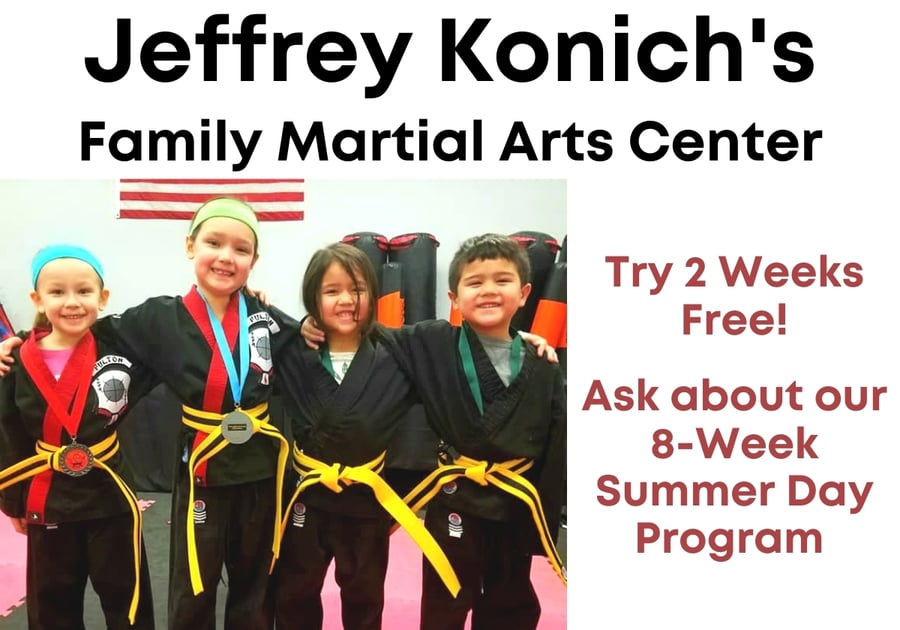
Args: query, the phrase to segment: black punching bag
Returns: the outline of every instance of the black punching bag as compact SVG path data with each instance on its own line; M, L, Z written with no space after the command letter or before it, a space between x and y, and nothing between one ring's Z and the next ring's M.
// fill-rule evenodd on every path
M404 324L410 324L436 318L436 251L439 243L433 235L426 233L411 233L390 238L388 250L388 260L393 263L399 263L402 269L402 294L404 302Z
M387 262L388 248L388 239L384 235L372 232L356 232L343 237L342 242L353 246L361 250L365 253L372 263L380 283L382 266Z
M403 324L412 324L424 320L435 319L436 263L436 250L439 244L433 235L426 233L411 233L393 237L389 242L388 255L389 265L399 265L401 272L401 280L404 311ZM415 403L399 422L396 434L387 450L385 477L394 489L402 496L418 484L436 466L438 438L428 425L422 403Z
M559 243L555 238L545 233L530 231L521 231L510 235L526 252L530 261L532 289L525 305L517 311L512 321L512 325L516 330L530 331L538 303L543 295L548 275L556 260L556 256L559 250Z

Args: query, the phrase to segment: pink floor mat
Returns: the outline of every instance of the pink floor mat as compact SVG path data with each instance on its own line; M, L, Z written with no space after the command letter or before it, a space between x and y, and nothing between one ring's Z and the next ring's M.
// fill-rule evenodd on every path
M386 581L386 600L383 621L384 628L410 629L418 628L421 581L421 552L404 532L399 531L392 536L390 558ZM538 626L539 630L562 630L566 628L566 589L545 559L535 557L532 567L532 581L541 601L542 613ZM323 630L341 630L339 590L333 579L333 565L323 588L324 623Z
M398 532L392 537L390 562L387 577L384 628L413 629L418 627L421 574L421 552L403 532ZM26 538L15 532L8 518L0 516L0 618L9 614L13 608L24 604L25 586ZM543 630L561 630L566 628L566 590L544 558L535 558L532 568L532 579L541 601L542 614L538 629ZM339 591L334 581L332 568L323 590L323 602L325 610L324 630L341 630Z

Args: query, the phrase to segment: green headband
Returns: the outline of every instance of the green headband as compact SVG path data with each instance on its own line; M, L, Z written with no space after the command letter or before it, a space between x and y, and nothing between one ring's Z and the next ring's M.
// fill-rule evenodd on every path
M193 234L195 230L205 221L211 218L220 217L230 218L242 222L250 228L258 243L258 219L252 208L244 202L233 198L217 198L204 203L196 213L193 219L188 234Z

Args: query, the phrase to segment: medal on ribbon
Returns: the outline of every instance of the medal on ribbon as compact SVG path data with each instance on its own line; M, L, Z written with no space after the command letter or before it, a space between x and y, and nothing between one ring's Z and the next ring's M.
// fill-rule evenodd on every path
M253 419L240 408L241 393L249 370L249 337L246 302L243 294L238 293L238 359L239 367L235 368L235 363L229 348L223 327L202 292L199 292L206 306L217 347L226 369L235 409L224 417L220 426L222 436L231 444L242 444L247 442L255 432Z
M220 429L223 437L229 442L233 444L242 444L248 441L252 436L254 432L253 422L250 416L239 408L227 414L222 420Z
M71 444L64 447L54 456L58 471L73 477L82 477L93 469L94 457L89 447L77 441L77 435L91 387L94 360L96 360L96 345L93 337L89 332L79 343L69 360L73 362L73 368L78 370L78 383L69 408L69 401L62 400L55 390L52 377L41 359L36 341L34 336L24 344L20 355L22 362L42 396L60 424L71 437ZM66 370L71 369L67 363Z
M88 447L77 442L73 441L70 445L66 446L59 455L60 470L65 474L74 477L79 477L89 473L93 466L93 455Z

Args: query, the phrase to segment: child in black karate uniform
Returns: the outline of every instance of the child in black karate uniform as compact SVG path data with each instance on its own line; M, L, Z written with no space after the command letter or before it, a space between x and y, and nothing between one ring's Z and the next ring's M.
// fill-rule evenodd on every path
M157 383L151 373L118 351L114 345L96 340L89 329L108 300L100 262L88 249L61 243L40 250L32 262L32 299L38 312L33 330L15 354L16 362L0 383L0 508L10 517L16 531L28 536L26 602L29 628L70 630L83 627L84 596L88 578L99 598L108 629L152 629L154 625L152 595L141 533L141 512L136 498L123 479L126 469L115 430L136 402Z
M139 360L148 365L178 397L183 405L172 506L168 621L170 629L216 629L216 588L225 567L228 588L224 625L229 630L271 629L273 618L268 592L270 565L277 550L282 483L290 446L269 419L268 401L271 395L274 369L283 346L298 339L298 322L274 308L266 307L244 290L251 270L258 258L258 219L250 206L236 199L218 198L206 202L195 213L186 242L186 253L194 268L196 283L185 296L153 298L120 314L99 320L95 333L121 342Z
M416 385L430 424L442 441L439 468L405 498L414 511L428 503L426 526L449 557L463 587L456 599L441 590L432 568L424 564L421 622L422 630L461 630L471 610L473 630L505 628L520 630L536 628L541 608L530 580L532 555L545 555L565 583L565 572L555 548L565 468L566 422L565 393L558 365L538 358L536 351L510 326L514 313L524 305L530 291L528 257L515 241L502 235L487 234L466 240L452 258L449 274L449 296L464 318L462 328L441 321L425 322L401 330L391 338L397 341L398 359Z
M460 587L443 553L416 517L381 477L386 450L399 423L413 401L412 387L383 343L384 329L375 322L375 297L378 293L375 271L369 258L359 249L337 242L314 253L304 276L302 294L305 308L326 330L328 342L319 352L305 347L300 340L279 358L279 383L286 392L294 442L294 468L301 476L284 517L285 530L276 575L276 617L278 630L320 630L323 623L321 592L329 565L334 561L336 580L341 590L341 617L345 630L374 630L381 629L391 521L395 517L442 572L438 581L452 596Z

